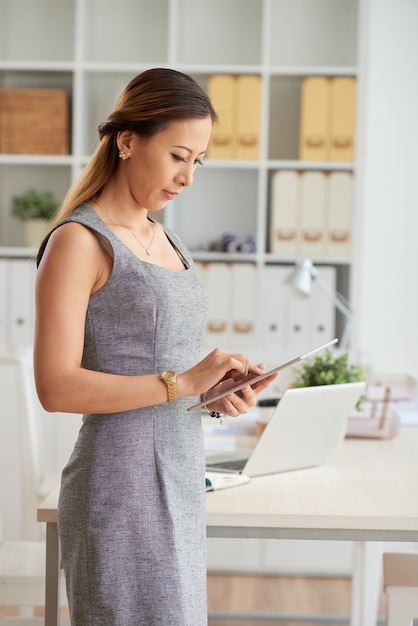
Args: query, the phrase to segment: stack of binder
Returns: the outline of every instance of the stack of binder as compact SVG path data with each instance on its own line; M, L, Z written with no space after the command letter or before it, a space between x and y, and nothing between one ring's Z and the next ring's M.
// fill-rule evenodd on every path
M209 307L205 343L208 347L227 346L248 349L254 348L256 344L256 325L258 296L257 298L258 272L255 264L251 263L207 262L196 262L196 266L209 298Z
M270 209L270 252L282 256L333 257L345 259L350 257L352 249L352 216L353 194L353 174L347 171L335 171L331 172L311 171L280 170L272 173L271 180Z
M356 82L354 77L332 77L311 76L303 78L301 101L300 139L299 152L300 160L309 161L335 161L352 162L354 157Z
M262 300L261 331L260 335L261 345L266 353L290 356L303 353L307 346L320 345L335 338L335 308L333 304L319 289L313 288L310 297L306 298L293 295L286 284L291 268L281 265L268 265L263 268L262 291L261 296ZM321 280L331 291L336 289L336 268L329 266L321 266L320 271Z
M261 105L261 77L257 75L213 75L208 78L207 92L219 117L219 123L214 126L207 154L208 158L219 159L228 159L257 160L260 155L260 127Z

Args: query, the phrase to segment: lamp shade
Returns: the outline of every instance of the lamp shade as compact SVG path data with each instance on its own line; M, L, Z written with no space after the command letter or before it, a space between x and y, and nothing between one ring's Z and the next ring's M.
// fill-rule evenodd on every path
M347 350L348 343L355 317L350 305L344 296L333 290L320 280L319 273L313 264L311 259L306 258L296 265L295 269L291 273L284 282L292 290L294 294L307 297L311 295L312 283L314 280L316 286L334 305L337 309L345 318L345 325L343 333L339 343L339 348L343 351Z
M285 283L295 292L299 295L309 296L311 294L312 286L312 281L317 275L317 271L310 259L304 259L301 263L297 264L295 268L290 275L286 278Z

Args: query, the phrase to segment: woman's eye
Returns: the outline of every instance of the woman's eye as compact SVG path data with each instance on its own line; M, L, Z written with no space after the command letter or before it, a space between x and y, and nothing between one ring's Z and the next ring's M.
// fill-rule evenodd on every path
M187 159L179 155L173 153L172 156L176 162L186 163L187 161ZM194 161L194 165L203 165L203 161L201 159L197 159Z
M173 158L178 162L182 162L182 163L186 162L185 158L182 157L178 155L174 154L172 154Z

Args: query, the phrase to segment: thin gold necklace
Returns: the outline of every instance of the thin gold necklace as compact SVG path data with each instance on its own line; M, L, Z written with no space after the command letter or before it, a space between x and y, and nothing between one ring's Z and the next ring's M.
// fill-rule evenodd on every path
M96 199L95 202L99 208L103 211L112 225L122 227L127 229L132 235L136 241L145 251L148 256L151 256L149 251L154 241L155 234L155 230L151 221L150 225L152 229L152 237L150 243L146 246L139 240L134 231L131 227L124 225L115 223L110 216L108 210L107 212Z

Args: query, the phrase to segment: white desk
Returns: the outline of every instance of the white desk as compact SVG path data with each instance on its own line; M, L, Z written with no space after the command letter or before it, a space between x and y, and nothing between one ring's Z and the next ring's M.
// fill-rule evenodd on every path
M351 626L375 626L381 567L380 541L399 542L418 541L418 427L404 427L395 439L382 441L346 440L333 452L325 464L317 468L257 478L247 485L222 491L207 493L207 522L208 536L290 539L347 540L355 542L351 622ZM38 508L38 521L47 522L47 563L46 626L55 626L58 622L58 569L59 559L56 526L56 510L58 489Z

